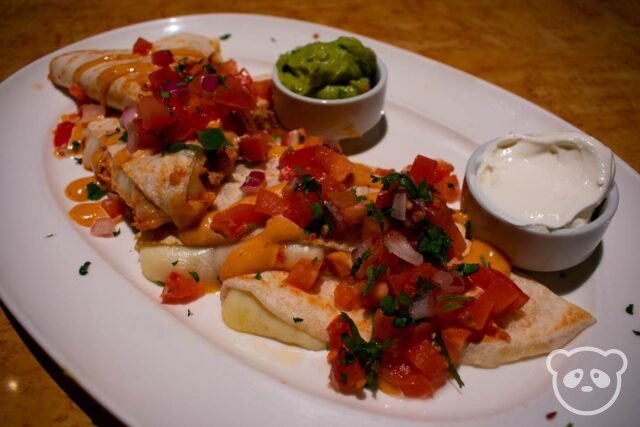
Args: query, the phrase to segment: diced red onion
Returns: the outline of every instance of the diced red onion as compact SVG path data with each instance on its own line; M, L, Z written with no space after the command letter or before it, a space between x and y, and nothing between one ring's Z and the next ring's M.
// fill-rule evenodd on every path
M172 80L167 82L162 85L162 90L168 92L170 92L179 88L180 86L177 84L181 83L181 80L177 79L176 80Z
M253 194L257 193L264 184L266 179L265 173L261 171L252 171L247 177L244 182L240 188L244 194Z
M138 117L138 113L136 107L132 105L130 105L125 108L120 118L120 123L122 127L128 130L129 125L130 126L134 119Z
M435 314L435 309L434 305L433 296L431 292L429 292L415 299L409 308L409 313L412 319L417 320L426 318L431 317Z
M431 280L437 285L438 285L443 292L449 294L459 294L464 292L464 282L460 277L456 277L449 273L445 271L439 270L432 276Z
M174 99L176 99L179 103L184 104L186 103L189 98L190 94L189 90L186 86L182 86L170 91L170 96Z
M113 233L115 226L115 222L110 218L97 218L91 228L91 235L98 237L113 237Z
M432 279L432 281L442 288L450 286L453 282L454 280L453 276L449 273L445 271L441 270L438 270L437 272L433 274Z
M412 247L410 243L404 235L398 231L393 230L384 235L384 243L388 250L392 253L410 264L417 266L424 263L423 256Z
M286 145L290 146L299 144L302 142L301 139L301 134L299 130L293 130L288 132L287 137Z
M106 114L106 109L104 105L94 104L84 104L80 106L81 122L86 123L90 122Z
M406 218L406 211L407 197L406 193L402 192L397 192L394 197L392 205L392 209L390 215L392 217L399 220L404 221Z
M205 91L209 92L213 92L219 85L220 84L217 76L213 74L206 74L202 79L202 89Z

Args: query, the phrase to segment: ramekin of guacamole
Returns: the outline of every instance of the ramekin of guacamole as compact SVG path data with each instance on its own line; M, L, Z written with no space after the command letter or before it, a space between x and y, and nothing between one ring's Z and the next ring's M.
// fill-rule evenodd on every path
M330 100L350 98L366 92L375 85L378 68L376 56L373 50L363 45L358 39L351 37L341 37L331 42L314 42L293 50L280 56L276 64L279 80L288 89L297 94L307 97Z

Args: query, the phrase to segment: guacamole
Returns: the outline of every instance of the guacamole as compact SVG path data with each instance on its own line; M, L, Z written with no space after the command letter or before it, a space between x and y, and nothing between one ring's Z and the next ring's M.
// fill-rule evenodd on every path
M369 48L364 46L358 39L351 37L341 37L331 42L315 42L295 49L280 56L277 62L278 77L281 83L293 92L304 96L322 99L341 99L356 96L367 91L374 85L377 72L376 54Z

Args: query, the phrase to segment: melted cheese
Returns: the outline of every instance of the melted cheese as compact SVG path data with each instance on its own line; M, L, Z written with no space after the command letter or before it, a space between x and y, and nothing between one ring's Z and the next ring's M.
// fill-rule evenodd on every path
M499 271L509 277L511 270L511 265L505 256L492 246L482 241L473 239L471 243L469 252L463 257L462 262L467 263L472 263L489 266L493 269Z
M220 276L222 280L240 275L263 271L271 270L276 266L278 259L278 253L283 250L280 243L288 241L296 241L302 239L304 234L301 228L291 221L281 216L276 216L268 220L265 229L257 235L245 241L228 256L220 271Z

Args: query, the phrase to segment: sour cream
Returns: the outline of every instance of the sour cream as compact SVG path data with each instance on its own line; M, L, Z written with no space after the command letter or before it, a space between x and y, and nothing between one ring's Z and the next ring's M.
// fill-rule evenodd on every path
M536 135L510 134L496 141L488 147L477 168L477 182L487 201L514 224L540 226L552 230L582 226L590 221L594 211L607 196L613 184L615 171L614 157L611 150L595 139L583 134L571 132L559 132Z

